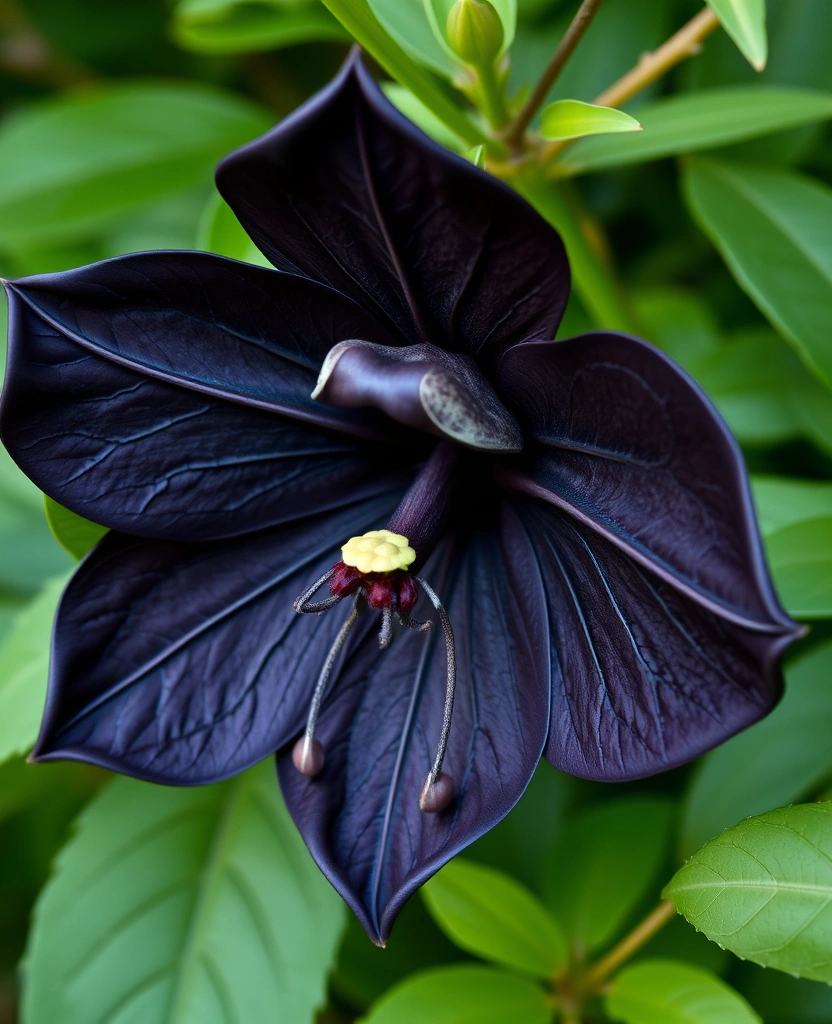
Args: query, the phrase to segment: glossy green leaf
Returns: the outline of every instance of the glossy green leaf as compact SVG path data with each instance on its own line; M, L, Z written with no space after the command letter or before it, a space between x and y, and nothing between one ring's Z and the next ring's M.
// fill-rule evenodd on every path
M423 0L368 0L369 5L379 22L400 47L414 59L447 77L452 77L458 70L459 62L440 38L434 33Z
M765 67L768 54L768 47L766 29L766 0L706 0L720 20L726 31L755 70L760 71Z
M642 130L642 125L634 118L620 110L575 100L565 99L556 101L546 106L541 113L541 134L545 139L554 140L575 139L592 135L637 132Z
M223 256L271 269L272 265L249 237L231 209L215 191L206 205L199 223L196 244L197 248Z
M605 998L605 1009L612 1020L632 1024L762 1024L762 1020L739 994L709 971L683 963L667 960L648 960L625 968L615 977Z
M785 338L794 344L808 365L828 386L832 384L832 189L790 172L695 160L688 165L684 188L691 210L727 262L736 279Z
M45 495L45 507L47 520L55 538L73 557L79 560L89 552L108 531L108 528L92 522L67 509Z
M788 806L744 821L707 843L676 874L664 891L690 923L713 940L743 958L813 980L832 982L832 802Z
M763 476L751 476L751 481L759 525L764 535L770 534L786 526L808 519L824 516L832 516L832 483L783 477Z
M722 831L745 818L806 797L832 774L832 684L832 641L828 641L806 652L787 666L785 696L770 715L706 755L698 764L683 804L681 843L683 854L689 855Z
M175 40L183 47L197 52L214 53L236 53L275 49L309 42L348 39L347 35L335 19L318 3L287 0L182 0L175 9L172 28Z
M0 762L13 755L27 752L36 740L44 707L48 675L52 624L59 599L68 581L68 576L61 576L49 581L35 598L18 613L0 646Z
M474 122L447 94L425 69L419 65L385 29L373 12L367 0L321 0L324 4L354 38L393 78L410 91L462 140L470 147L486 142L484 134Z
M215 164L222 156L269 128L272 121L261 109L245 99L200 83L140 83L111 84L61 96L22 110L5 120L0 131L0 246L54 242L91 233L149 203L195 185L210 183Z
M771 571L779 597L791 615L799 619L832 618L832 515L807 519L785 526L766 537L766 550Z
M769 85L753 87L727 87L677 95L638 108L638 118L645 131L638 134L582 141L567 152L558 166L558 174L574 175L719 147L804 125L819 122L832 117L832 95L817 91Z
M446 28L449 14L456 0L423 0L426 17L433 34L457 66L460 61L455 55L448 42ZM489 0L497 11L503 26L504 35L501 53L505 53L510 47L515 37L517 14L517 0Z
M559 926L544 906L523 886L508 876L491 868L457 858L447 865L422 888L422 894L435 921L458 946L474 954L533 976L548 978L566 962L566 944Z
M546 874L547 900L561 923L572 946L582 953L590 952L610 942L619 933L642 900L649 896L669 850L673 809L672 803L662 798L645 796L621 798L582 810L562 829L555 844Z
M308 854L280 798L271 760L225 783L188 789L167 788L118 777L97 797L81 817L76 836L59 856L55 872L37 906L27 953L23 1018L26 1024L89 1024L93 1021L145 1024L216 1024L273 1020L310 1021L325 998L327 973L334 957L345 909Z
M414 975L392 989L374 1006L362 1024L509 1024L551 1024L552 1008L546 992L533 981L500 971L479 966L441 968Z

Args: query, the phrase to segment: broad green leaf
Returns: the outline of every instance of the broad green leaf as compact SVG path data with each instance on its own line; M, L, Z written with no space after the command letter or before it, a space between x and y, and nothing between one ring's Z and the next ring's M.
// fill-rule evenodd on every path
M108 528L87 520L61 505L49 497L45 495L45 507L48 523L57 541L75 558L79 560L89 552L108 531Z
M717 88L672 96L638 108L638 118L645 131L636 134L586 140L574 145L557 165L559 175L574 175L719 147L832 118L832 94L774 85L769 86Z
M54 776L46 766L30 764L23 757L14 757L0 764L0 823L23 807L37 799L47 786L52 784Z
M605 1009L612 1020L632 1024L762 1024L762 1020L739 994L709 971L683 963L667 960L649 960L626 967L615 977L605 998Z
M36 740L44 707L48 677L52 624L60 596L68 581L69 576L61 576L49 581L42 590L16 617L0 646L0 762L13 755L27 752Z
M565 99L556 101L545 107L541 113L541 134L545 139L554 140L575 139L590 135L635 132L643 130L641 124L634 118L620 110L575 100Z
M0 590L25 596L35 593L46 579L71 567L71 559L56 543L51 534L43 512L43 494L23 475L0 444Z
M683 805L681 832L682 853L689 855L722 831L745 818L806 797L832 774L832 684L832 641L826 641L790 663L786 670L785 696L770 715L720 746L699 761Z
M58 97L24 109L6 119L0 130L0 178L4 185L0 197L0 245L10 247L70 239L94 232L148 203L201 183L209 184L215 163L224 155L270 127L270 117L249 101L204 84L143 82L105 85Z
M790 614L799 619L832 618L832 514L792 523L770 534L766 539L766 550L770 567L779 597Z
M343 905L310 858L280 798L272 762L268 761L224 784L186 789L166 788L117 777L82 814L75 837L59 856L55 873L38 902L26 956L23 1019L26 1024L89 1024L95 1020L127 1024L223 1024L227 1022L310 1021L325 998L326 981L343 922Z
M768 54L766 27L766 0L706 0L720 20L726 31L755 70L760 71L765 67Z
M402 113L412 121L423 131L443 146L460 153L466 148L460 142L459 138L427 107L410 91L397 83L386 82L381 84L386 96ZM485 149L481 145L475 149Z
M367 0L321 0L324 4L354 38L393 78L410 91L460 138L470 147L486 142L483 132L474 122L447 94L440 84L403 49L384 28L375 15Z
M832 483L791 478L758 475L750 477L760 528L764 535L770 534L782 528L801 521L822 516L832 516Z
M566 945L559 926L546 909L525 887L508 876L491 868L457 858L447 865L423 887L422 894L435 921L458 946L474 954L533 976L549 978L566 962Z
M745 959L816 981L832 982L832 802L785 807L744 821L707 843L676 874L663 893L691 923L711 939Z
M448 42L446 28L449 14L456 0L423 0L426 17L433 34L447 54L458 67L459 60L455 55ZM501 52L504 53L510 48L515 36L517 13L517 0L490 0L498 14L503 25L504 37Z
M459 67L459 60L449 51L442 36L442 41L434 34L423 0L368 0L369 5L379 22L395 42L414 59L449 78L454 76Z
M530 980L489 968L469 966L440 968L412 976L386 993L363 1020L361 1024L509 1024L550 1024L552 1017L551 1001L543 989Z
M207 203L199 224L196 244L197 248L223 256L260 266L272 268L272 265L260 251L245 231L233 212L216 191Z
M720 346L721 339L715 316L707 304L696 293L676 287L664 287L634 291L632 298L636 312L643 325L644 336L659 347L694 375L701 362Z
M288 0L182 0L174 10L173 33L175 40L183 47L197 52L216 53L234 53L266 50L325 40L344 40L348 38L342 26L318 3Z
M667 855L670 843L673 807L671 802L661 797L624 797L589 807L579 812L559 833L547 871L548 902L562 925L572 946L582 954L593 951L614 939L642 900L648 896Z
M785 338L794 344L808 365L828 386L832 384L832 189L790 172L696 160L689 163L685 180L686 198L694 215L724 257L736 279Z

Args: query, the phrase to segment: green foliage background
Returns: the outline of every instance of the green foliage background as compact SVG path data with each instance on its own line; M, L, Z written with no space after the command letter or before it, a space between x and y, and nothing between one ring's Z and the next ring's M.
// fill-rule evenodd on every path
M727 30L626 106L645 131L583 139L562 155L553 181L516 183L567 239L576 285L562 335L598 326L628 329L663 347L704 386L738 436L747 460L774 579L787 610L813 625L787 662L787 694L770 718L688 767L633 785L610 787L571 779L543 764L518 808L410 901L386 951L375 949L318 873L289 822L268 764L220 786L194 791L161 790L80 765L27 766L43 703L52 615L68 572L99 535L90 525L49 504L0 449L0 1024L299 1024L366 1019L373 1024L545 1024L553 1019L552 979L601 957L665 895L708 940L677 916L651 939L582 1012L631 1024L820 1024L831 1020L832 938L832 803L832 715L832 111L831 0L767 0L768 60L764 70L763 0L711 0ZM142 248L200 248L255 262L263 261L213 190L212 170L219 157L270 127L332 77L354 33L400 81L386 85L393 100L440 140L466 154L484 135L451 84L456 63L427 18L442 19L440 0L284 0L0 0L0 277L60 270ZM550 98L590 101L701 8L695 0L607 0ZM510 91L516 97L536 81L578 5L570 0L517 0L517 29L510 51Z

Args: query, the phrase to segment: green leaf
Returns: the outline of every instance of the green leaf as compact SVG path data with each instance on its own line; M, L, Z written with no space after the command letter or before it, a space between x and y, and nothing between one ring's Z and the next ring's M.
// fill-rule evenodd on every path
M317 3L293 2L289 0L182 0L175 9L172 28L175 40L185 49L207 53L237 53L275 49L310 42L348 39L347 35L335 19Z
M68 581L69 576L60 576L48 582L40 593L18 614L0 646L0 762L13 755L27 752L33 745L37 736L45 702L48 674L52 624L59 599Z
M566 944L559 925L533 894L509 876L488 867L456 858L447 865L423 887L422 894L435 921L458 946L474 954L533 976L549 978L566 962Z
M636 312L643 325L644 336L658 346L695 376L699 364L719 347L721 340L717 323L713 313L707 304L696 293L677 287L661 287L638 290L632 296Z
M569 99L555 101L545 107L541 113L541 134L545 139L554 140L575 139L590 135L635 132L642 130L642 125L634 118L620 110Z
M454 62L456 67L460 63L453 50L448 43L446 28L449 14L456 0L423 0L426 17L433 34L442 47ZM500 52L504 53L510 48L515 36L517 15L517 0L490 0L498 14L503 25L504 35L503 43Z
M605 1008L610 1017L625 1024L762 1024L762 1020L739 994L709 971L683 963L667 960L649 960L627 967L615 977L605 998Z
M423 131L443 146L457 152L463 152L465 147L457 136L427 107L410 91L397 83L385 82L382 87L388 99L407 117L412 121ZM473 148L485 150L481 145Z
M551 1024L552 1007L545 991L532 981L493 969L471 966L441 968L414 975L392 989L375 1006L361 1024L506 1024L511 1021L520 1024Z
M643 898L647 896L667 856L670 843L673 808L671 801L656 797L630 797L590 807L579 812L561 831L555 844L547 872L548 901L562 925L572 946L582 954L593 951L614 939Z
M154 786L121 777L113 781L82 814L76 835L59 856L55 873L38 902L26 957L23 1014L26 1024L89 1024L93 1021L145 1024L217 1024L224 1022L309 1021L325 998L327 972L333 960L343 920L343 905L310 858L280 798L271 760L223 784L186 789Z
M725 829L745 818L806 797L832 774L832 746L829 741L832 730L832 641L827 641L794 660L787 666L785 696L769 716L728 741L701 759L689 786L683 807L681 834L682 851L687 856Z
M639 108L638 117L645 131L632 135L592 139L580 142L557 164L559 175L574 175L714 148L825 120L832 117L832 96L823 92L779 86L717 88L673 96Z
M790 172L695 160L688 165L685 181L686 198L694 215L720 251L736 279L783 336L795 346L807 364L827 386L832 386L832 239L832 190L818 183Z
M832 803L816 803L781 808L742 822L706 844L676 874L663 893L691 923L711 939L743 958L816 981L832 982Z
M779 597L791 615L800 619L832 618L832 516L821 516L788 525L766 537L766 550L771 571Z
M367 0L321 0L347 30L361 45L393 78L410 91L461 139L470 147L486 142L484 134L464 111L451 100L439 83L410 56L386 31L374 14Z
M455 75L459 67L459 61L444 43L444 36L440 39L435 35L428 17L423 0L368 0L369 5L379 22L390 36L409 56L437 72L450 78Z
M832 484L810 480L759 475L750 477L758 518L763 535L770 534L788 525L820 516L832 516Z
M743 971L743 991L749 1001L764 1017L766 1024L828 1024L832 1019L832 987L821 983L789 977L781 973L770 971L747 964Z
M206 205L198 227L196 246L200 249L223 256L271 269L272 265L260 251L245 231L231 209L216 191Z
M44 244L90 234L149 203L202 183L209 185L217 159L269 128L272 119L249 101L201 83L148 83L111 84L73 93L23 109L5 120L0 131L0 180L4 181L0 204L0 246Z
M108 531L108 528L87 520L59 504L48 496L45 496L45 507L47 520L55 538L73 557L79 560L89 552Z
M765 67L768 53L766 29L766 7L765 0L706 0L718 17L726 31L755 70L760 71Z

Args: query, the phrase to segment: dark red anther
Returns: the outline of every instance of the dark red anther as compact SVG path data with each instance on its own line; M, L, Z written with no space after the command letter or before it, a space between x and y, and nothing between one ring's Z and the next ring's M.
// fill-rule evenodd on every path
M341 597L349 596L355 593L364 578L358 569L341 561L334 566L334 574L330 581L330 590L332 594Z
M397 574L391 573L365 577L364 587L367 603L371 608L378 609L389 608L395 610L397 606Z
M398 586L398 614L403 619L408 619L415 606L418 598L418 591L415 582L410 574L403 574Z

